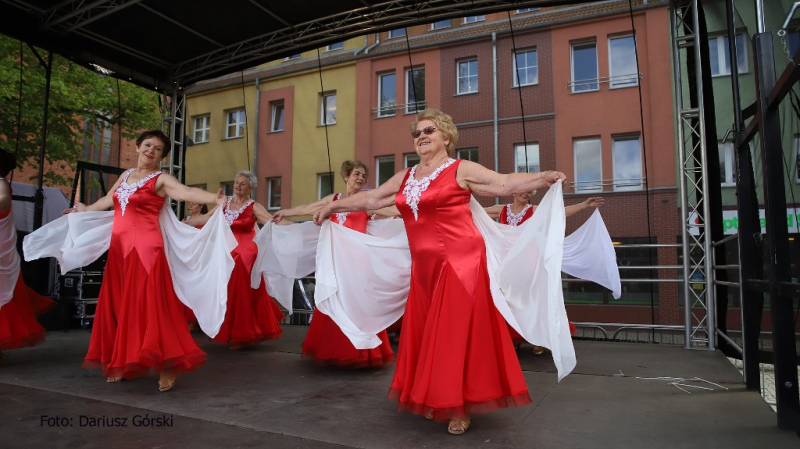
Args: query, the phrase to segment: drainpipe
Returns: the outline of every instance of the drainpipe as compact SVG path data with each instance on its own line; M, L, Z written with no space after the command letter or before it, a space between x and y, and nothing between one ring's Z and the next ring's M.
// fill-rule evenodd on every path
M363 46L355 51L353 54L353 56L357 56L368 47L369 43L368 42L368 35L365 35L365 41L364 46Z
M376 33L376 42L365 49L364 52L365 55L369 53L370 49L371 50L380 44L380 33Z
M257 158L258 147L259 125L260 97L260 79L258 76L255 81L256 95L255 125L254 145L253 154L253 169L252 171L258 181Z
M492 32L492 51L493 79L492 77L493 85L493 120L494 156L494 170L499 173L499 145L498 140L499 136L498 121L498 103L497 80L497 45L496 32ZM499 204L499 198L495 197L495 204Z

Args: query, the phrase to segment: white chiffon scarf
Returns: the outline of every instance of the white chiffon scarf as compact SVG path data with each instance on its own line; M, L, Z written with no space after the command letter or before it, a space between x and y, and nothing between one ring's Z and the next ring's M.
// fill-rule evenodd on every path
M262 275L268 291L288 313L292 314L293 287L296 280L307 276L315 271L315 255L321 229L312 222L306 222L287 226L277 225L270 221L259 231L254 239L259 249L258 255L251 273L251 287L255 289L260 287Z
M181 302L194 311L201 329L212 338L218 333L225 316L227 299L227 284L235 264L230 253L238 244L222 215L221 208L214 212L206 225L200 230L179 222L166 203L159 214L159 223L164 241L165 254L172 274L174 291ZM47 257L55 257L59 262L62 273L87 265L100 257L109 248L114 216L114 211L69 213L24 237L23 248L26 261Z
M20 259L16 247L16 232L14 222L13 211L9 215L0 220L0 308L7 303L13 298L16 283L19 278L20 266Z

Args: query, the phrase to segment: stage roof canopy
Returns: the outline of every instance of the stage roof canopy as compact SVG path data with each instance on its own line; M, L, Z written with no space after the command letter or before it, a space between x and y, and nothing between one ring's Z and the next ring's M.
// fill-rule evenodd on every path
M92 67L99 66L112 72L112 76L152 89L164 91L173 89L176 83L185 87L201 80L212 78L365 34L432 22L449 18L477 15L525 7L548 6L580 2L545 0L516 1L486 0L379 0L311 0L289 1L260 0L0 0L0 33L62 55L79 64Z

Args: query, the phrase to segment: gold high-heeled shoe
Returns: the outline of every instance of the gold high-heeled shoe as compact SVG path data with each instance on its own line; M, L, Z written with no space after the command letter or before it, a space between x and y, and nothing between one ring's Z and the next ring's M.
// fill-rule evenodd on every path
M447 431L451 434L456 435L460 435L465 433L468 429L471 423L470 418L454 418L449 421Z

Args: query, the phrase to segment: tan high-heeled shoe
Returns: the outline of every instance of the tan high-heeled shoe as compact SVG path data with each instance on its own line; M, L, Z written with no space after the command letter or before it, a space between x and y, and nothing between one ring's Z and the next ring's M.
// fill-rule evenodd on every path
M124 377L120 376L116 376L114 377L108 377L107 379L107 383L117 383L122 381Z
M447 431L451 434L456 435L460 435L465 433L469 428L471 421L469 417L465 418L454 418L449 421Z
M176 382L174 377L169 379L168 379L162 383L162 382L161 378L158 382L158 388L160 392L164 392L168 391L174 387Z

